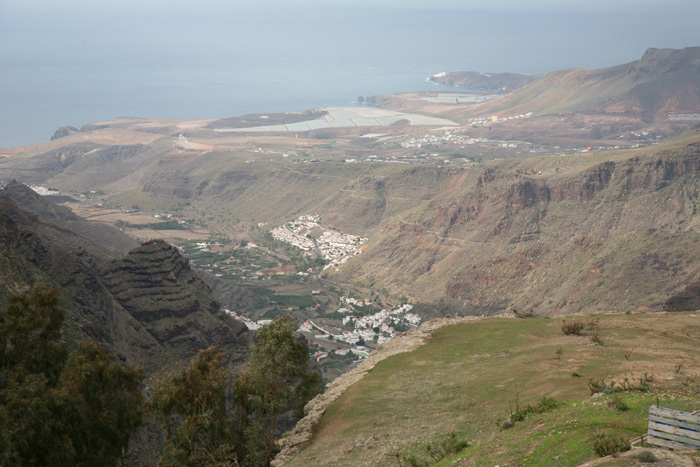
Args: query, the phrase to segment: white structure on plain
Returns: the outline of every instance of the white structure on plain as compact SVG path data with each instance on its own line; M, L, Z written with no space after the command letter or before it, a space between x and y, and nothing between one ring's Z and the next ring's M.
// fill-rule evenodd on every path
M179 145L183 148L188 150L189 148L189 142L185 136L181 134L179 136Z

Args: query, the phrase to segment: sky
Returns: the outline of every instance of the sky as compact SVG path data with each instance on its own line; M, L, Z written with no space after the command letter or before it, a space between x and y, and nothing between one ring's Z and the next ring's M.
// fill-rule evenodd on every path
M144 0L0 0L0 62L5 67L61 61L67 65L125 60L129 57L167 65L170 58L181 57L196 62L235 59L246 55L246 50L259 57L259 44L277 52L271 59L285 54L313 61L313 56L301 57L297 49L322 47L322 54L332 53L333 49L358 61L364 52L353 47L364 46L358 38L371 38L378 53L432 56L430 64L461 65L455 57L468 48L478 56L480 50L489 55L501 54L503 60L475 60L472 66L465 56L462 69L491 65L493 69L474 69L469 71L516 71L542 73L570 67L605 67L638 59L647 47L679 48L700 45L700 2L696 0L589 0L585 1L519 0L474 1L470 0ZM221 47L228 42L229 51Z
M322 106L335 94L346 99L353 95L406 91L411 82L421 82L429 75L445 71L517 72L539 74L572 67L603 68L639 59L647 48L680 48L700 45L700 0L558 0L254 0L0 0L0 139L0 147L43 138L50 129L66 124L77 125L124 115L181 118L219 117L250 110L257 101L264 111L288 109L296 105L312 105L315 91ZM223 107L221 93L236 106Z

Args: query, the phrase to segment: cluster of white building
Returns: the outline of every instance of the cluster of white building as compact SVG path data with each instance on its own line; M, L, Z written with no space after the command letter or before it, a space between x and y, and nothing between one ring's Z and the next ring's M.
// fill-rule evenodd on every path
M262 326L270 324L272 320L260 320L254 321L244 316L238 314L234 311L228 309L224 309L224 312L235 319L244 323L249 330L259 330Z
M333 267L337 268L351 257L363 252L361 246L367 239L354 235L346 234L333 230L326 229L320 226L320 215L305 215L272 230L271 234L275 239L292 245L306 251L318 248L322 258L329 263L324 268ZM312 239L309 234L313 228L319 228L324 231L316 240Z
M469 144L473 139L461 133L462 130L447 130L441 134L429 134L421 137L411 138L400 143L401 147L407 149L411 149L448 144Z
M343 326L347 328L339 333L332 333L320 327L310 320L303 323L299 328L299 332L311 334L318 339L340 342L344 342L351 345L358 345L361 341L368 342L375 342L380 345L389 341L399 333L394 327L398 325L417 327L421 321L420 316L410 313L413 307L409 304L404 304L389 310L385 309L368 316L345 316L342 321ZM348 310L346 307L339 310Z
M292 245L306 251L313 249L315 245L312 239L307 236L312 229L318 226L319 216L305 215L274 229L270 233L275 239Z
M364 238L355 235L345 234L331 230L325 230L321 236L317 240L319 249L323 259L329 261L324 269L330 267L338 268L340 265L345 263L348 259L361 253L364 249L360 246L368 240Z
M372 302L368 299L357 299L350 297L346 297L344 296L340 298L340 301L348 304L354 306L367 306L371 305Z

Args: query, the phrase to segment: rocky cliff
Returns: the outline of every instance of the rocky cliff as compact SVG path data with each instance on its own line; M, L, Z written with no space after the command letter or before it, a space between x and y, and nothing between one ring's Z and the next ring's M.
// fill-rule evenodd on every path
M208 288L173 247L161 242L152 242L136 249L124 258L118 260L116 254L61 226L41 219L33 213L22 208L9 197L0 196L0 304L4 305L8 294L27 291L39 284L48 284L61 292L61 305L67 311L65 332L68 342L74 345L81 340L87 339L103 345L125 362L141 366L151 373L176 362L194 357L199 350L218 344L233 368L246 361L251 339L244 326L229 319L220 311ZM57 217L72 217L56 209ZM45 207L38 210L49 214L52 209Z
M647 149L614 157L594 156L582 157L565 171L555 170L551 158L502 165L459 178L456 174L452 191L441 193L422 208L385 224L368 246L364 254L348 264L338 277L347 281L351 278L374 288L386 288L419 300L447 301L463 312L488 315L511 307L549 314L559 313L640 310L663 310L665 301L699 279L700 208L700 132L696 131L682 140L657 149Z
M209 289L189 265L189 261L178 253L176 248L161 240L153 240L135 249L123 258L109 263L101 272L108 290L132 317L141 324L160 346L159 350L167 359L176 360L187 359L193 357L193 349L204 349L212 345L220 345L222 352L230 362L242 363L247 356L247 347L241 344L249 343L247 329L244 324L227 316L220 310Z

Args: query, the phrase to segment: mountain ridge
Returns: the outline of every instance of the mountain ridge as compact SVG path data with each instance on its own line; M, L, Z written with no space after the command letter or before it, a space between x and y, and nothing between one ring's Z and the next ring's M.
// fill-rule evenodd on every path
M9 293L25 292L42 282L61 291L61 306L66 309L66 332L68 341L74 345L80 340L87 339L105 346L127 363L142 366L150 374L170 364L190 360L199 350L219 344L228 364L236 368L246 361L252 340L244 325L226 316L218 307L210 291L175 248L159 240L133 249L125 258L98 245L65 227L51 223L20 207L10 197L0 196L0 241L5 246L0 253L0 302L5 302ZM49 207L49 201L34 198L35 194L27 186L12 184L0 193L11 193L14 197L31 200L34 207L45 215L70 218L72 222L85 222L60 207ZM170 300L174 295L186 300L180 302ZM114 229L114 236L123 235Z

